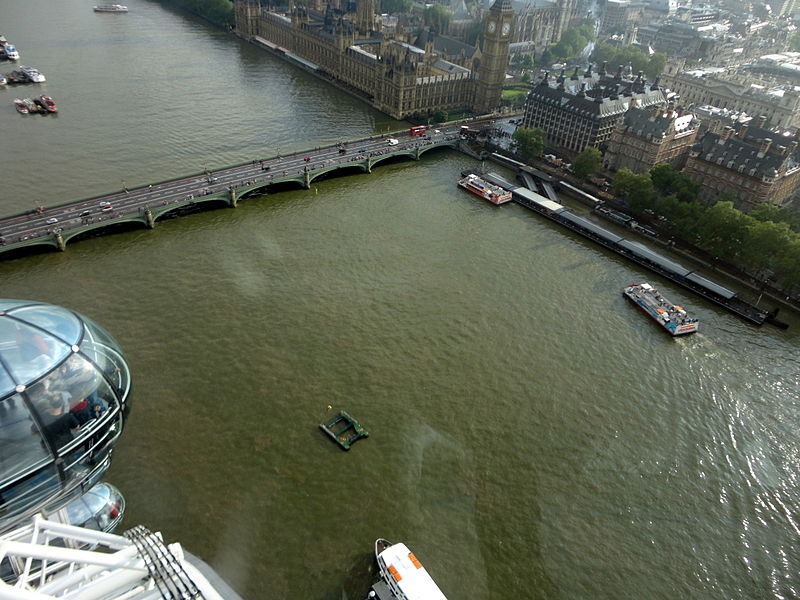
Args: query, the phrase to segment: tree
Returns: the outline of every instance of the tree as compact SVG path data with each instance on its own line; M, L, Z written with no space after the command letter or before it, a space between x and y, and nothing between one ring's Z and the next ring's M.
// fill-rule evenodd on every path
M618 170L613 179L613 189L615 194L627 200L635 198L645 198L649 201L647 206L642 208L647 208L652 201L652 197L654 194L654 188L650 174L636 174L626 168Z
M482 45L484 28L485 26L485 16L483 19L470 23L465 30L465 42L473 46L478 47Z
M450 11L441 4L433 4L425 9L423 14L425 25L429 26L441 33L446 32L450 18Z
M668 193L673 189L673 185L678 174L674 169L670 163L662 163L650 169L650 177L654 187L661 193Z
M179 5L202 16L212 22L222 26L233 26L235 22L233 4L230 0L173 0L172 3Z
M778 257L787 246L792 238L792 234L786 223L776 223L769 221L759 221L748 216L747 218L749 222L746 229L746 238L742 248L742 261L749 268L762 276L771 275L778 261Z
M596 172L600 166L602 155L599 149L592 147L587 147L573 160L572 169L576 176L582 179L585 179Z
M644 68L646 76L650 79L654 79L660 76L666 65L667 59L667 55L661 52L657 52L651 56L645 69Z
M513 140L516 147L516 151L527 161L542 154L546 145L546 131L536 128L526 128L518 127L513 134Z
M604 43L597 44L591 56L591 60L597 63L608 62L612 61L617 51L615 47L610 44L603 42Z
M700 246L715 256L724 257L728 260L734 259L739 255L747 233L747 217L735 208L733 202L727 201L720 201L713 206L705 210L698 224L697 234Z
M413 5L413 0L380 0L380 12L390 14L405 13L410 11Z
M796 31L791 37L789 42L790 50L795 51L800 51L800 31Z
M441 110L437 110L432 113L431 118L432 122L437 123L442 123L448 120L448 112Z

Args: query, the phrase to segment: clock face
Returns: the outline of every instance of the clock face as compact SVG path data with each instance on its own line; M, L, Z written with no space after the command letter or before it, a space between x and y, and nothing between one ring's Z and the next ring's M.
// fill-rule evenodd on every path
M490 21L488 24L488 32L493 34L496 29L496 24L494 21Z
M508 35L510 31L510 23L504 23L502 27L502 34L504 35Z

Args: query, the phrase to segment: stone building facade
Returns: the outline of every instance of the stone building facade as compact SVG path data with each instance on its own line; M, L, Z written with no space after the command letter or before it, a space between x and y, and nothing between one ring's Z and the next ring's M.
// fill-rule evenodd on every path
M629 108L620 124L616 127L608 143L603 159L604 168L614 170L625 168L636 173L645 173L657 165L668 162L677 170L682 170L698 134L700 123L693 114L682 114L678 111L670 109L663 111L657 104L651 110L634 107Z
M649 107L654 106L666 107L667 101L664 93L656 83L648 85L641 73L634 79L624 78L621 68L613 75L606 72L605 63L598 73L590 68L584 73L579 73L577 67L571 76L566 76L564 71L553 81L547 73L528 95L523 122L523 127L543 129L547 134L548 146L562 150L569 154L579 153L588 146L599 147L610 139L613 132L631 106Z
M514 35L512 42L517 43L529 42L534 45L534 56L539 57L551 43L557 43L560 39L563 32L569 25L570 21L578 17L577 11L582 4L575 0L530 0L522 1L516 0L512 4L517 17Z
M323 77L333 80L396 119L402 119L439 110L470 110L477 113L490 112L499 106L508 61L509 45L513 37L515 17L510 0L496 0L487 14L482 47L476 49L442 36L427 36L422 47L414 45L420 33L388 35L377 33L373 0L359 0L355 10L345 11L328 4L323 13L310 7L290 7L288 11L277 12L261 6L257 0L238 0L235 7L237 33L295 61Z
M800 187L800 142L797 135L793 137L778 136L775 132L752 125L742 125L738 131L728 126L720 133L706 133L694 146L688 158L684 171L700 183L702 194L709 198L718 197L724 193L734 197L738 206L744 210L762 203L785 206L791 202Z
M794 85L779 85L767 80L761 81L753 72L736 72L719 69L715 72L710 70L681 70L682 63L669 62L662 76L662 83L680 96L683 105L710 105L720 108L752 115L764 115L771 127L785 129L800 126L800 91L796 90Z

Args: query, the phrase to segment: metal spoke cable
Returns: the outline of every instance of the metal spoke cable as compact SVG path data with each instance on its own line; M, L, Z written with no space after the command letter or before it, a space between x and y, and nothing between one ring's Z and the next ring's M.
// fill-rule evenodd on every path
M186 572L177 558L157 536L141 525L137 525L123 534L131 540L139 552L151 577L165 600L205 600L203 595Z

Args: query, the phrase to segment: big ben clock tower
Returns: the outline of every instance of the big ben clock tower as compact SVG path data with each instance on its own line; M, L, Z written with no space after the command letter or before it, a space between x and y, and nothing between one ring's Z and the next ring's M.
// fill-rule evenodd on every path
M509 48L512 37L515 20L515 14L510 0L495 0L487 15L484 33L483 46L479 65L476 76L473 110L478 113L485 113L490 112L499 106L509 58Z

